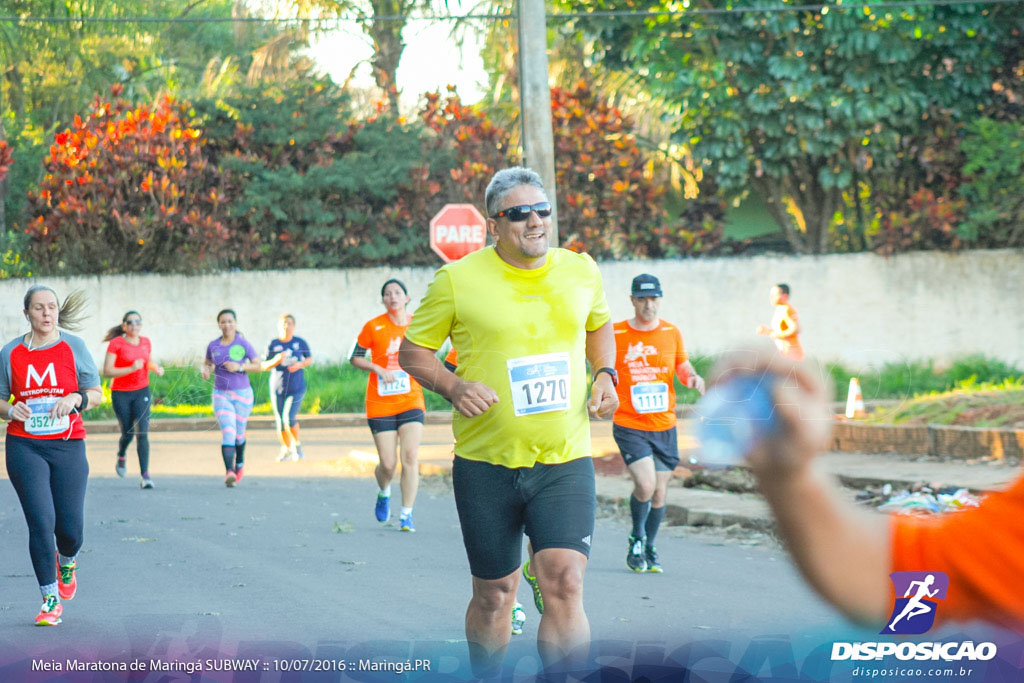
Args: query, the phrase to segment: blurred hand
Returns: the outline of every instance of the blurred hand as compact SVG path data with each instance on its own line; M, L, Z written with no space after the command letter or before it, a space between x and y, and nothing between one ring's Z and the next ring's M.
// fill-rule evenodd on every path
M692 389L696 389L701 395L705 395L705 381L703 377L694 374L687 378L686 386Z
M165 371L162 365L156 365L153 367L153 371L159 376L163 376Z
M142 359L137 359L132 363L131 367L133 371L137 371L141 369L146 365L146 361Z
M466 382L459 379L450 396L453 405L464 417L473 417L481 415L488 411L492 405L498 402L498 396L494 389L485 384L478 382Z
M210 374L210 366L204 363L202 364L200 369L201 375L203 380L209 380Z
M761 324L756 329L756 334L762 336L769 336L771 332L770 328L766 325Z
M380 384L381 383L389 384L395 381L395 378L393 372L387 369L381 369L383 370L377 373Z
M23 422L31 416L31 409L23 402L19 402L13 405L9 413L9 419Z
M808 468L814 456L828 448L833 420L827 402L828 391L826 386L813 371L814 366L785 360L774 349L762 344L757 347L731 353L721 359L712 373L712 385L719 384L738 374L757 375L768 373L776 376L773 394L775 415L778 425L776 432L747 455L747 463L761 484L770 484L795 475Z
M237 362L231 361L225 361L223 367L229 372L239 372L242 368L242 364Z
M297 371L303 369L297 364L292 364L287 366L286 365L288 373L292 373L297 372Z
M591 384L591 395L588 405L589 415L602 419L607 419L613 416L619 405L618 396L610 376L606 373L600 373Z
M82 398L75 392L64 396L56 402L50 412L51 417L59 419L68 415L76 409Z

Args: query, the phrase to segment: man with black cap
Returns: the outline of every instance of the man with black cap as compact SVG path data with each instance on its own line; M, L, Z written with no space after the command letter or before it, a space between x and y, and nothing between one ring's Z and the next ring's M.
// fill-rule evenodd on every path
M634 484L630 505L633 526L626 561L629 568L636 572L663 572L653 542L663 517L667 485L679 460L676 429L674 376L678 376L683 385L704 392L704 379L696 373L688 359L679 329L657 317L663 293L659 281L654 275L640 274L632 280L631 298L635 317L614 324L619 406L613 417L613 435Z

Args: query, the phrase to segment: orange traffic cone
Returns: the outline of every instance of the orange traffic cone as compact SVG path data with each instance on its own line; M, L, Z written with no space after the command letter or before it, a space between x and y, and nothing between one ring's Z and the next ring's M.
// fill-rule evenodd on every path
M845 414L847 418L857 418L866 416L866 412L861 389L858 378L851 376L849 387Z

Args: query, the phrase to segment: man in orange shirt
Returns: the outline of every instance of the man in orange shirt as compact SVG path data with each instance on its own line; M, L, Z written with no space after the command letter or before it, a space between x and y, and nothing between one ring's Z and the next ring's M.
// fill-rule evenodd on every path
M1024 475L1003 490L986 497L978 508L933 517L883 516L860 509L844 501L833 482L812 466L813 458L828 447L832 421L827 402L828 393L814 374L772 353L753 351L726 357L714 373L713 385L725 382L733 375L767 373L787 380L776 382L773 390L774 418L778 424L769 438L754 445L746 460L776 518L778 529L798 568L816 591L851 619L881 627L898 617L894 600L897 596L889 577L892 572L943 573L948 577L948 591L935 607L936 622L983 620L1024 633L1024 529Z
M663 294L658 280L654 275L640 274L632 280L631 298L635 317L614 324L619 406L613 417L613 436L635 485L629 503L633 526L626 563L635 572L663 572L653 541L663 518L667 485L679 461L676 428L674 376L678 376L682 383L703 393L704 381L695 371L687 356L680 331L657 316Z
M777 347L782 356L791 360L800 361L804 359L804 352L800 344L798 336L800 329L797 313L789 302L790 287L781 283L771 288L770 299L774 309L771 325L761 325L756 329L757 334L774 339Z

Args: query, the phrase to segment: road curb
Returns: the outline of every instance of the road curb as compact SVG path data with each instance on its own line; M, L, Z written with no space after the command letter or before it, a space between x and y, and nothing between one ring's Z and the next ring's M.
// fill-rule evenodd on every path
M913 425L867 424L842 419L837 421L833 429L832 442L830 450L848 452L879 453L894 453L931 456L963 460L1020 461L1024 456L1024 430L1016 429L983 428L942 425Z

